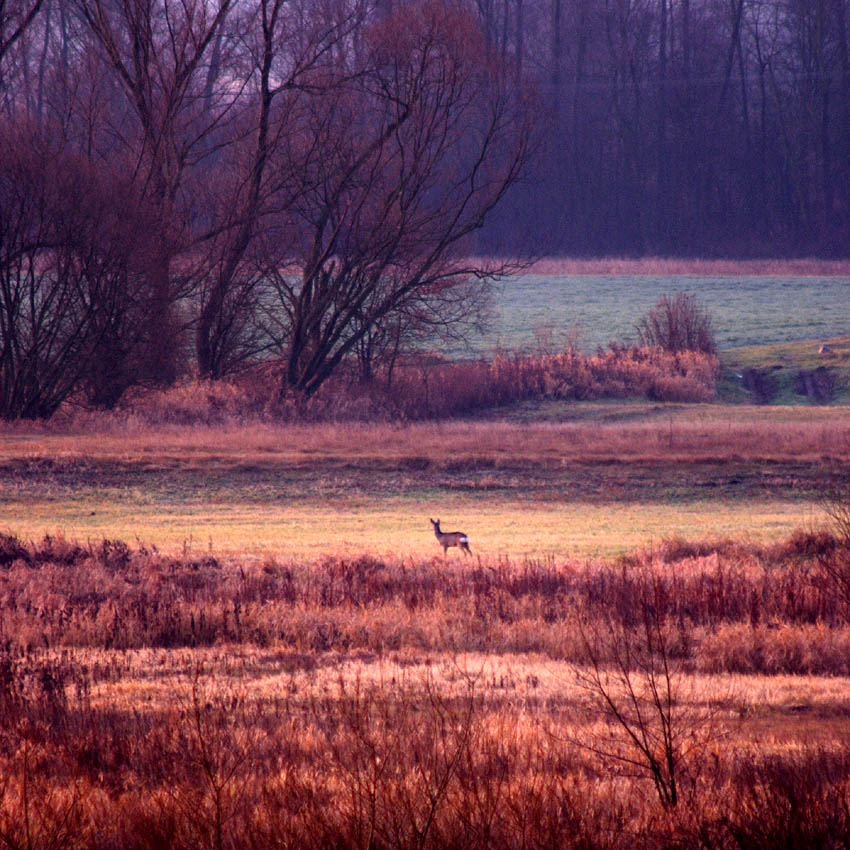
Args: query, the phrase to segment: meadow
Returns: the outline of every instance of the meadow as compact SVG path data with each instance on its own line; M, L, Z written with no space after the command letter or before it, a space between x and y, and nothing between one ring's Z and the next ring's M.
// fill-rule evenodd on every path
M729 273L722 265L712 274L712 265L683 267L683 273L669 272L662 266L659 274L644 264L638 274L627 265L602 266L598 260L588 268L579 267L571 275L556 264L542 264L529 274L510 278L497 285L492 304L493 321L486 334L472 337L469 343L474 351L484 353L500 347L534 349L541 333L551 335L560 343L571 333L584 349L591 351L617 340L636 343L635 320L652 308L660 296L680 291L693 292L712 315L720 349L846 336L850 331L846 308L850 303L850 279L845 268L839 276L811 274L807 276L791 273L741 275Z
M850 454L845 408L548 400L549 421L529 421L529 405L510 405L501 421L150 424L128 415L37 427L6 426L0 444L4 532L0 543L0 843L13 848L519 847L646 848L681 846L711 848L845 846L850 837L847 714L850 701L847 543L829 515L829 494L842 486ZM426 520L434 515L470 534L474 558L441 551Z
M767 848L842 847L850 836L847 707L850 696L850 636L845 603L825 567L847 568L847 545L828 534L799 532L782 542L766 546L727 541L672 541L615 560L474 560L326 556L321 561L171 556L112 540L81 545L52 537L31 545L8 535L0 539L0 593L4 608L0 678L0 838L7 847L132 848L386 847Z
M464 364L438 360L401 367L394 390L364 398L333 387L308 419L259 403L268 383L194 384L140 397L112 414L70 410L49 423L4 425L0 436L0 847L17 848L579 848L834 848L850 846L850 509L846 339L835 340L836 404L814 404L799 393L792 375L823 364L815 342L740 348L714 359L622 352L585 356L571 351ZM738 376L751 368L776 376L776 404L757 406ZM468 533L474 557L440 550L428 517Z
M330 553L428 557L436 552L428 517L464 525L476 553L488 558L573 557L620 554L668 537L702 538L737 537L769 542L823 520L820 499L827 481L849 460L845 407L770 407L594 402L563 405L573 419L539 423L473 421L399 424L335 423L303 425L121 426L99 433L8 431L3 438L0 465L4 527L28 540L48 534L81 540L111 538L152 544L169 553L213 553L217 555L315 557Z

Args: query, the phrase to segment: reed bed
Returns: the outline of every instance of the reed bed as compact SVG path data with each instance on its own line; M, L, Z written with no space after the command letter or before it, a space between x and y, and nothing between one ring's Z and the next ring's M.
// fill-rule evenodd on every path
M674 540L610 561L455 561L327 557L311 563L163 556L151 547L108 540L83 544L51 536L33 544L5 533L0 549L0 844L12 848L269 848L273 847L480 848L841 847L850 839L850 747L844 721L850 690L848 610L823 566L847 564L846 546L827 531L802 531L775 545ZM592 685L595 668L616 679L622 636L634 650L635 670L644 672L640 637L649 621L670 666L676 700L665 707L675 738L677 798L664 801L646 764L629 756L628 741Z
M578 400L609 398L645 398L656 401L709 402L715 397L719 363L715 357L695 352L670 353L658 348L629 348L617 346L590 356L572 348L562 352L544 352L533 354L499 353L489 360L454 361L425 353L411 354L391 364L381 364L372 380L363 382L349 364L340 367L311 398L281 392L282 366L273 363L257 366L229 379L217 381L189 381L163 391L136 389L125 396L116 412L82 411L78 405L68 404L54 418L56 427L90 428L99 424L196 425L243 424L253 422L401 422L443 419L462 416L520 401L545 399Z

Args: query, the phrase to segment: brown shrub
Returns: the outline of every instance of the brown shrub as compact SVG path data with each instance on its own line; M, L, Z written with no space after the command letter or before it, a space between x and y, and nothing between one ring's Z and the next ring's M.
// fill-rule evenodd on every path
M819 625L787 624L768 625L724 624L706 636L699 649L699 666L704 672L717 673L816 675L850 676L850 629L845 627L829 629Z
M169 558L145 547L134 548L109 540L84 546L48 536L40 544L14 544L15 559L0 572L0 641L20 651L42 646L123 648L201 646L228 643L269 646L281 643L302 653L364 650L379 652L409 648L433 650L538 652L555 658L581 660L582 643L572 624L572 611L583 610L593 617L611 610L626 619L641 606L641 576L650 574L682 636L680 652L706 669L840 672L846 669L846 606L822 577L817 549L809 555L799 533L783 546L755 547L729 541L664 541L658 546L609 563L536 561L441 565L437 570L432 560L395 562L368 556L326 558L316 563L224 563L212 558ZM737 644L731 628L741 628Z
M387 375L379 375L372 383L362 384L351 371L339 370L312 398L278 397L279 369L274 366L262 366L233 378L216 382L198 381L163 390L138 392L123 402L119 412L77 415L77 425L85 426L95 415L101 424L109 419L135 424L162 426L241 424L250 421L290 421L425 420L459 416L521 400L546 399L572 400L641 397L660 401L705 402L714 398L718 363L715 357L693 352L668 353L658 348L644 349L616 347L590 356L571 349L561 354L517 355L500 354L491 361L449 361L436 356L418 355L395 365L390 383Z
M84 687L71 692L59 713L35 692L3 714L0 726L0 839L5 846L104 850L116 848L221 848L262 850L275 847L465 848L499 850L521 847L624 850L672 847L750 848L754 850L846 846L850 833L846 802L850 791L850 762L846 745L762 751L756 746L708 752L685 807L666 813L651 793L649 782L625 770L611 777L595 755L562 744L573 718L553 706L532 711L486 699L473 675L437 689L429 678L408 678L372 684L340 681L303 698L290 691L253 699L239 669L191 670L165 708L150 710L115 702L96 708ZM79 683L92 678L92 672L56 658L43 666L55 677ZM121 669L109 673L120 691ZM26 661L20 660L15 675L25 675ZM545 711L546 725L533 721Z

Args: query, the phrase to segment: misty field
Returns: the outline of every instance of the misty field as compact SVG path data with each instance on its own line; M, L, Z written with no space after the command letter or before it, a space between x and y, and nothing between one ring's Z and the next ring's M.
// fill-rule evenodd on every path
M484 336L471 340L474 350L487 351L500 346L510 349L532 348L539 343L540 332L553 334L558 342L572 330L577 330L579 346L591 351L614 340L636 341L635 325L637 318L645 314L662 295L680 291L694 292L712 315L719 348L724 349L808 339L823 339L850 334L847 311L835 308L850 305L850 276L730 275L726 276L654 274L645 268L642 273L580 274L559 274L555 265L553 272L511 278L497 285L494 296L492 329Z

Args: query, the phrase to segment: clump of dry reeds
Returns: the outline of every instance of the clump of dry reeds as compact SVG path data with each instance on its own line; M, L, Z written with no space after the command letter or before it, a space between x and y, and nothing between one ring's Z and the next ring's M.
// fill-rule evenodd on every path
M81 545L54 536L29 545L10 535L0 535L0 638L7 646L24 650L40 647L99 647L108 649L207 646L226 643L265 646L284 644L297 652L384 651L406 648L445 651L537 652L555 659L581 659L583 650L572 612L639 611L643 577L652 574L671 618L683 633L682 650L695 668L713 672L850 673L847 606L820 564L822 550L846 554L842 543L824 532L816 534L797 533L782 545L758 546L727 541L665 541L654 548L609 562L500 561L438 566L433 560L395 562L369 556L325 558L315 563L224 562L212 557L167 557L148 547L131 548L119 540Z
M330 378L311 399L280 394L280 371L273 365L256 368L228 380L191 382L165 390L135 392L113 414L95 414L99 420L113 419L143 425L241 424L250 421L325 421L424 420L458 416L522 400L541 399L588 399L642 397L660 401L703 402L714 399L719 366L715 357L694 352L667 353L659 348L614 347L591 356L574 349L561 353L544 353L535 355L501 354L488 361L451 361L435 356L415 355L395 364L391 374L379 373L370 383L363 383L345 369Z

